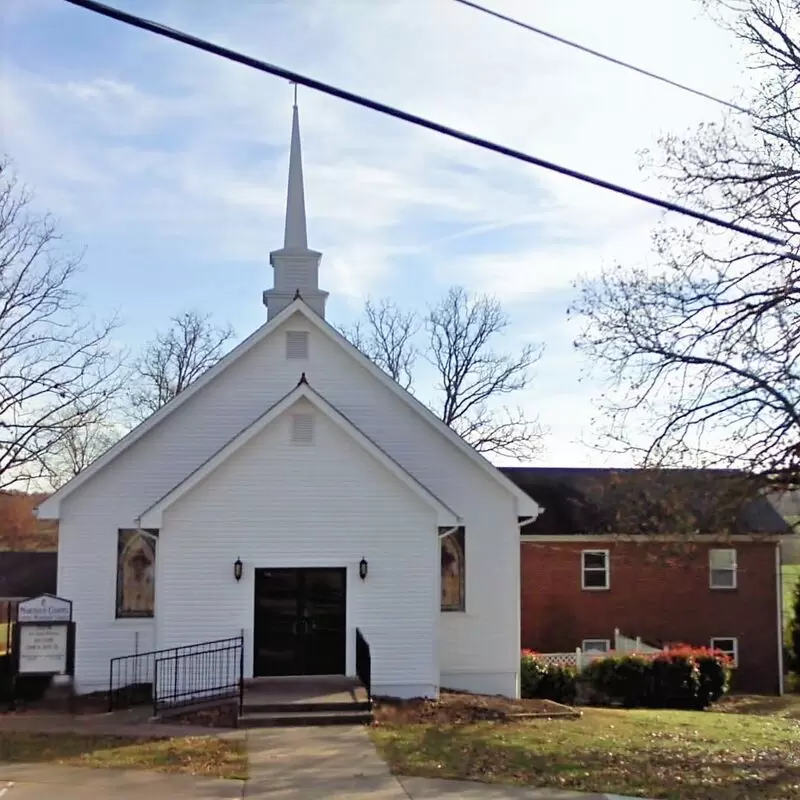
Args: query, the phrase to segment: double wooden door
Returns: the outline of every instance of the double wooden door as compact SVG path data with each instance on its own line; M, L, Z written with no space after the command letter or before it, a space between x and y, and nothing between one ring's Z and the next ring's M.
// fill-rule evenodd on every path
M254 660L254 676L318 675L345 674L346 630L346 570L342 568L281 568L277 569L257 569L255 573Z

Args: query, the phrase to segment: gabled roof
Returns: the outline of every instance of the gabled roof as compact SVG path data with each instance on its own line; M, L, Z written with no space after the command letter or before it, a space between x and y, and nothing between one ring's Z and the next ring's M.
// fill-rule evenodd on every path
M437 525L452 527L461 524L461 518L440 500L386 453L320 394L311 388L304 378L297 386L246 428L238 434L197 469L141 514L137 521L142 528L161 528L163 512L181 497L190 491L248 442L268 427L274 420L300 400L306 400L348 435L401 482L437 512Z
M653 535L686 533L786 535L790 532L786 523L765 494L759 481L748 473L732 470L698 469L616 469L503 467L503 472L545 508L543 514L523 532L528 535Z
M542 511L537 503L420 402L376 365L298 297L279 314L259 328L181 393L135 428L38 507L40 518L58 518L60 502L85 483L161 422L262 341L294 314L300 314L323 334L344 349L377 380L407 404L474 463L508 491L517 499L517 514L522 517L536 517Z

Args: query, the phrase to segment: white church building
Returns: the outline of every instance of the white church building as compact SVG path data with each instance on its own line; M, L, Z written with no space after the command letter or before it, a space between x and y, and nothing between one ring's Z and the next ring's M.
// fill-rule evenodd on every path
M242 635L244 677L291 675L355 675L357 630L369 645L373 694L400 697L437 697L440 687L518 696L520 653L520 528L541 512L535 502L353 346L324 319L328 293L319 288L320 253L308 248L298 111L293 112L284 244L270 255L275 285L263 293L267 321L192 385L145 421L39 507L39 517L59 521L58 594L72 601L76 632L75 682L79 693L108 688L110 659Z

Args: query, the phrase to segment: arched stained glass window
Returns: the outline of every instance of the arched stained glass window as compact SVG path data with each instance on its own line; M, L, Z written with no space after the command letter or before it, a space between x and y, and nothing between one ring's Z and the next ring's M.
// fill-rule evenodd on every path
M465 531L463 527L441 538L440 542L441 556L441 611L465 611Z

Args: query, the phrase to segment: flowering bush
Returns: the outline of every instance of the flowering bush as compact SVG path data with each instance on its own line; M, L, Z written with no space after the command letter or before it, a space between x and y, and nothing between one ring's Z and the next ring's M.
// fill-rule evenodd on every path
M722 652L679 644L657 653L610 654L606 657L597 659L587 666L581 677L595 693L628 706L687 708L705 708L720 698L729 689L731 673L730 659Z
M528 649L523 649L521 656L521 693L523 698L536 698L549 699L558 702L571 703L575 701L576 681L578 673L576 668L572 666L551 664L541 659L536 652Z

